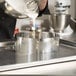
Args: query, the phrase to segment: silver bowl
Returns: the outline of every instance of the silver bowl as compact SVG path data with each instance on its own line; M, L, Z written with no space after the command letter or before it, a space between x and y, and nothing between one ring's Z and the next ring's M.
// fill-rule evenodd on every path
M55 32L60 32L64 30L68 25L69 23L70 25L70 17L72 17L68 14L52 14L51 16L52 22L52 26Z

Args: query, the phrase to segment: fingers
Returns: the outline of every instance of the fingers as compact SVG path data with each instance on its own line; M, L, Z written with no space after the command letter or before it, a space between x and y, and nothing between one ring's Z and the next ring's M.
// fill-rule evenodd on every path
M42 10L44 9L46 5L48 0L40 0L39 5L39 9Z

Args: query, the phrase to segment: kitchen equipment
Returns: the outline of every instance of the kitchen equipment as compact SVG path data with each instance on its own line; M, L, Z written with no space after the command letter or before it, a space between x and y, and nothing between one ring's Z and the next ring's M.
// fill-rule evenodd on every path
M67 27L69 23L70 19L70 14L69 9L71 5L71 1L69 0L50 0L48 3L48 7L51 14L52 26L54 30L54 31L59 33L63 31L65 27ZM52 2L52 3L51 4L51 2Z
M70 23L70 17L72 17L68 14L54 14L51 16L52 23L51 27L52 25L53 28L55 32L57 32L61 33L63 30L64 32L64 30Z
M16 56L16 61L17 63L22 62L30 62L38 60L37 59L36 45L36 39L34 39L29 36L30 35L30 31L29 33L25 32L26 33L21 33L17 34L16 38L17 36L17 40L15 44Z
M55 41L52 35L48 32L42 32L41 35L41 39L39 43L38 55L38 59L41 60L50 60L51 58L57 56L55 55L58 50L58 46L57 46Z
M38 6L36 2L37 1L31 0L5 0L3 7L4 6L3 10L4 8L5 12L5 13L9 14L17 18L25 18L29 16L31 14L39 13L38 12ZM2 1L1 0L1 2L2 2Z
M70 21L70 14L69 10L71 5L71 0L48 0L48 7L51 14L52 26L51 26L54 30L54 38L57 43L58 46L59 44L60 36L63 31L68 25Z

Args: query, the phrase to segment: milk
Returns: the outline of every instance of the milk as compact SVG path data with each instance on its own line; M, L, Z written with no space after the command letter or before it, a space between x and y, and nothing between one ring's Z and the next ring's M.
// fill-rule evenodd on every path
M28 17L32 19L33 26L32 27L32 37L35 38L35 32L36 28L35 23L36 25L36 19L38 15L38 13L34 12L29 12L31 13L27 13Z
M29 18L31 18L33 23L33 29L35 29L36 19L38 15L38 13L28 13Z

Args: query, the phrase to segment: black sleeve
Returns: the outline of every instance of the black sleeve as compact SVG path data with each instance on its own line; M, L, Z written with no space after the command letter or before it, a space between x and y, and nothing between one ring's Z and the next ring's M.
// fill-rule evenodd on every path
M13 37L13 35L16 23L16 19L13 17L4 13L4 11L0 6L0 40L5 39L12 39Z
M41 11L39 11L39 16L41 16L43 14L50 14L48 7L48 1L47 4L45 8Z

